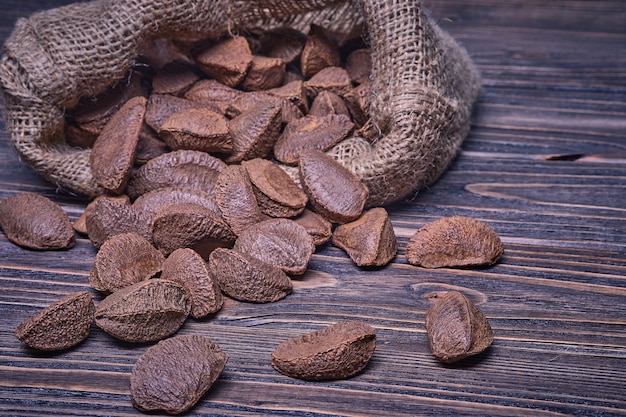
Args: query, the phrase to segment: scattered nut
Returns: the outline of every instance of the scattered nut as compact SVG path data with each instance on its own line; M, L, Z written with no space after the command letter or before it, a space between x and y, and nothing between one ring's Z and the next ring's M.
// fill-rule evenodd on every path
M188 316L190 311L189 297L185 289L178 283L161 279L150 279L123 288L113 293L100 302L96 309L95 318L97 326L115 338L129 342L139 343L152 342L163 339L175 333L182 325Z
M162 341L151 347L139 358L133 367L130 379L131 401L134 407L143 412L149 413L163 411L169 414L181 414L193 407L211 387L220 376L227 361L227 355L210 339L197 335L179 335Z
M494 339L491 327L486 317L468 298L456 291L450 291L441 296L427 312L425 321L430 347L433 354L438 360L447 363L452 363L481 352L491 345Z
M305 335L281 342L272 353L271 358L272 365L277 371L294 378L317 381L324 380L346 379L360 372L368 363L372 357L376 346L376 336L373 328L362 321L351 320L340 322Z
M503 254L504 248L498 235L487 225L475 219L461 216L445 217L427 224L416 232L410 239L406 249L406 256L409 264L428 268L479 266L491 265L498 261Z
M85 340L89 334L94 318L95 307L92 296L86 291L70 294L60 299L19 324L15 331L15 336L31 348L47 351L62 350L70 348Z
M50 250L67 249L73 247L75 243L75 236L73 228L68 216L59 205L46 197L35 193L23 192L6 198L0 201L0 226L9 241L24 248L39 250Z

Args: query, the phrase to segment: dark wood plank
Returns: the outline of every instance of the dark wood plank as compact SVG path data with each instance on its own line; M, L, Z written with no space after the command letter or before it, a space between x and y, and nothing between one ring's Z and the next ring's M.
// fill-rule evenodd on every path
M322 416L513 415L626 415L626 92L626 4L621 1L556 1L443 0L425 2L441 25L465 45L481 71L484 85L476 110L472 129L458 158L439 182L408 200L388 207L401 249L394 261L385 268L365 269L355 267L341 250L327 244L313 256L308 274L295 281L295 292L280 302L261 306L231 301L213 319L187 321L181 332L203 334L215 340L229 355L227 367L219 382L189 415L236 416L275 415ZM131 367L147 347L117 342L93 325L89 339L71 351L45 355L26 348L12 334L19 322L68 292L89 288L87 279L96 251L88 240L80 237L72 250L59 252L35 252L17 248L0 236L0 416L120 416L141 415L130 404L128 392ZM291 379L275 372L268 361L270 353L280 341L346 318L362 318L375 327L378 341L374 358L363 373L346 381L311 383ZM422 224L446 215L467 215L487 222L502 237L506 252L501 262L490 269L426 270L408 265L403 253L409 238ZM480 306L494 328L495 342L488 351L458 365L441 365L429 353L424 322L429 292L450 289L460 289ZM79 216L88 200L60 192L17 158L0 120L0 199L23 190L41 193L60 203L73 220ZM0 19L0 42L8 36L16 19L36 11L71 2L64 0L5 1Z

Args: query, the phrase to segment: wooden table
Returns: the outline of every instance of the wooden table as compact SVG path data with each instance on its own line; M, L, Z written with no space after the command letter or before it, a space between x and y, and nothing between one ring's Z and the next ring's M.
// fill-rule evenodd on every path
M188 320L180 333L198 333L212 338L230 355L223 376L189 415L365 416L418 415L626 415L626 5L623 1L511 0L428 0L427 5L443 27L464 44L482 72L484 87L477 106L472 129L456 162L437 184L406 202L388 208L401 247L395 262L382 269L356 268L342 251L328 244L314 255L307 275L296 281L294 293L278 303L258 305L229 301L214 319L203 321ZM147 348L118 342L94 326L87 342L64 353L48 354L28 350L12 335L18 323L64 294L88 288L87 277L96 253L90 242L81 237L73 249L60 252L33 252L16 247L0 234L0 416L78 415L85 416L141 415L129 403L129 377L132 365ZM349 380L314 383L288 378L273 370L268 357L279 341L346 318L364 319L377 329L377 352L364 372ZM403 252L409 237L424 223L447 215L467 215L492 225L505 244L506 252L500 263L488 269L450 269L428 270L408 265ZM472 298L489 318L496 340L487 352L456 365L443 365L430 356L424 322L428 291L458 289ZM38 192L60 203L73 220L81 213L87 200L58 192L18 159L0 125L0 198L22 191ZM6 38L18 17L69 2L67 0L4 0L0 20L0 42Z

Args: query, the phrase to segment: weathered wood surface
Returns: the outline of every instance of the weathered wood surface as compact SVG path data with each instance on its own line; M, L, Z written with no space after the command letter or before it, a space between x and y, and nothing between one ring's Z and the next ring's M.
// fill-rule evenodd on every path
M437 184L408 201L389 208L401 248L396 260L386 268L369 270L356 268L341 250L328 245L315 254L308 273L296 283L294 293L282 301L264 306L229 301L214 319L203 321L188 320L181 332L204 334L215 340L230 357L221 379L189 415L409 416L422 415L626 415L626 4L622 1L568 1L440 0L427 2L435 19L467 48L482 72L484 86L476 111L473 127L459 158ZM76 415L87 416L140 415L129 402L129 376L133 363L148 347L119 343L94 326L87 341L74 349L59 354L42 354L25 348L13 335L17 323L68 292L88 288L87 277L96 252L87 240L79 239L75 248L64 252L34 252L17 248L0 235L0 416ZM270 353L281 340L345 318L361 318L375 327L379 340L373 360L363 373L347 381L312 383L291 379L275 372L269 362ZM410 235L426 222L447 215L467 215L485 221L501 235L507 249L501 262L492 268L476 270L426 270L407 265L403 252ZM429 353L424 322L428 291L456 287L476 301L492 323L496 341L487 352L457 365L441 365ZM86 200L59 193L20 161L11 148L3 123L0 127L0 198L23 190L41 193L60 203L73 220L82 212ZM68 1L5 0L0 18L0 42L6 38L18 17Z

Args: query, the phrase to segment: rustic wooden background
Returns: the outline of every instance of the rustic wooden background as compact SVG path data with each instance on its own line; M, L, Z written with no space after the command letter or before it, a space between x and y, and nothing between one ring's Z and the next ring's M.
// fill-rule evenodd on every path
M188 320L181 332L204 334L215 340L230 357L222 377L189 415L363 416L422 415L576 415L593 416L626 415L626 1L510 0L426 0L426 4L443 27L464 44L482 72L484 85L470 134L458 159L437 185L389 209L401 248L394 263L382 269L359 269L338 249L327 245L313 257L310 270L285 300L264 306L229 301L211 321ZM74 349L58 354L41 354L26 348L12 335L19 322L66 293L88 288L87 277L96 252L87 240L79 239L75 248L62 252L35 252L17 248L0 235L0 416L139 416L129 402L129 375L134 362L148 348L117 342L94 326L87 341ZM379 345L366 371L350 380L318 383L303 382L280 375L270 366L269 355L279 341L345 318L361 318L375 327ZM468 215L488 223L501 236L507 251L498 266L479 270L426 270L408 265L403 254L409 236L424 223L448 215ZM441 365L429 353L424 322L428 291L456 288L471 297L489 317L496 339L489 351L457 365ZM86 200L59 193L20 161L10 145L4 125L0 122L0 198L25 190L40 193L61 204L73 220L82 212ZM8 36L17 18L39 10L65 4L67 0L3 0L0 18L0 42Z

